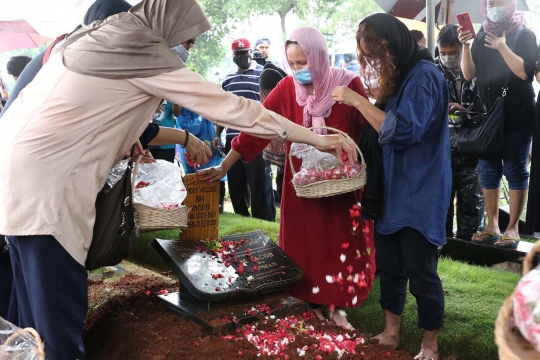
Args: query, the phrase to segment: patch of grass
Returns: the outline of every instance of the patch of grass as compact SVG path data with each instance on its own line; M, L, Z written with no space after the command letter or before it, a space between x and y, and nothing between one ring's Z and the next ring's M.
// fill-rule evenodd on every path
M494 325L499 309L503 302L513 291L520 277L516 274L500 270L483 267L473 266L446 258L441 258L439 264L439 272L445 293L445 327L441 330L439 338L441 354L443 358L469 359L498 359L497 350L493 336ZM363 331L375 334L380 333L384 327L383 314L378 302L380 294L379 280L377 279L367 301L358 308L348 312L351 323ZM408 294L405 309L402 318L401 347L412 352L418 351L421 345L422 331L417 325L417 315L415 299L412 295Z
M480 359L484 360L497 359L497 348L494 341L494 324L501 304L513 291L520 277L518 274L485 267L473 266L446 258L441 258L439 264L439 273L446 293L445 326L439 335L440 347L443 358L456 359ZM359 307L348 311L350 322L362 331L377 334L383 330L383 314L378 302L380 293L378 278L367 301ZM220 216L219 235L223 236L254 231L261 229L277 242L280 224L240 216L229 213ZM150 245L153 238L178 239L178 231L161 231L153 233L147 233L135 240L132 261L152 269L163 271L167 269ZM409 294L402 319L402 348L412 352L419 351L423 331L416 326L417 311L414 297Z

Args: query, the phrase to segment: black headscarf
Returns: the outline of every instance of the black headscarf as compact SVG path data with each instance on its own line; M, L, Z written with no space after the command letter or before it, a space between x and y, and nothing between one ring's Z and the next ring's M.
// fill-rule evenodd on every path
M361 23L370 25L378 35L387 41L389 50L394 57L394 64L399 71L399 74L396 80L397 87L399 87L410 71L419 60L428 60L433 61L432 57L427 49L420 48L405 24L393 16L385 13L378 13L367 17Z
M287 75L284 71L273 64L269 63L265 65L263 70L260 75L259 81L260 89L263 90L273 90L281 80L287 76Z
M131 4L130 4L124 0L97 0L89 8L86 13L83 21L84 25L88 25L94 21L99 20L104 20L110 16L118 14L123 12L127 12L131 8Z
M427 49L421 49L406 26L392 15L382 13L378 13L365 18L361 23L370 25L380 37L384 38L388 43L388 47L394 58L394 64L399 71L396 81L397 89L400 86L410 71L419 60L433 60ZM359 146L365 157L368 171L367 182L363 192L361 202L363 213L372 219L376 219L382 215L384 192L384 172L382 156L382 149L378 142L379 134L368 122L359 141ZM383 110L386 104L377 102L376 106Z

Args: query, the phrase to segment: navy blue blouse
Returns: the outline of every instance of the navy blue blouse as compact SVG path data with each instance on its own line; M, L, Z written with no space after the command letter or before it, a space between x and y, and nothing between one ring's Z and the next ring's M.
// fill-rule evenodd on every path
M405 227L411 227L421 232L429 242L438 246L446 243L446 233L445 228L447 212L449 207L452 179L448 123L449 97L446 83L442 75L431 62L422 59L412 69L400 87L396 95L390 98L385 108L387 115L379 133L379 142L383 150L383 157L385 184L383 211L382 215L376 222L376 230L382 234L392 234Z

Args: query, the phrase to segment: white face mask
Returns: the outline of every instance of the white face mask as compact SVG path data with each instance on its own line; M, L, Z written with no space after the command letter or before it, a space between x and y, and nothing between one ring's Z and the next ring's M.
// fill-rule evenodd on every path
M506 8L506 6L497 6L495 7L487 8L487 16L490 21L495 22L499 22L507 17Z
M182 44L180 44L169 48L172 50L177 54L184 63L187 63L187 61L189 57L189 53Z
M446 67L451 69L455 68L459 66L461 61L461 55L446 55L440 57L441 61L442 64Z

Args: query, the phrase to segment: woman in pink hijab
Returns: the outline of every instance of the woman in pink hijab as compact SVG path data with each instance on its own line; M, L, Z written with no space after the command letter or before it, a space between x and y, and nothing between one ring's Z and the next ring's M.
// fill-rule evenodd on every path
M288 292L293 296L308 302L309 306L320 318L324 318L320 307L330 306L330 319L339 325L350 328L345 312L338 309L357 306L367 298L375 276L375 264L373 246L373 222L361 220L353 233L349 209L360 199L360 191L325 198L309 199L297 197L292 184L292 171L287 161L284 171L284 182L282 198L279 245L304 271L303 281ZM332 97L332 91L338 86L346 86L355 92L367 98L366 92L358 76L344 69L330 68L327 45L322 34L314 28L301 27L291 33L286 43L287 62L293 73L280 81L264 102L265 107L305 127L328 126L348 133L357 142L364 129L367 120L353 107L336 103ZM269 141L241 133L232 143L232 150L220 166L202 171L203 179L213 181L222 178L236 160L249 161L258 154L268 145ZM295 169L300 169L301 160L293 158ZM287 157L291 145L287 141Z

